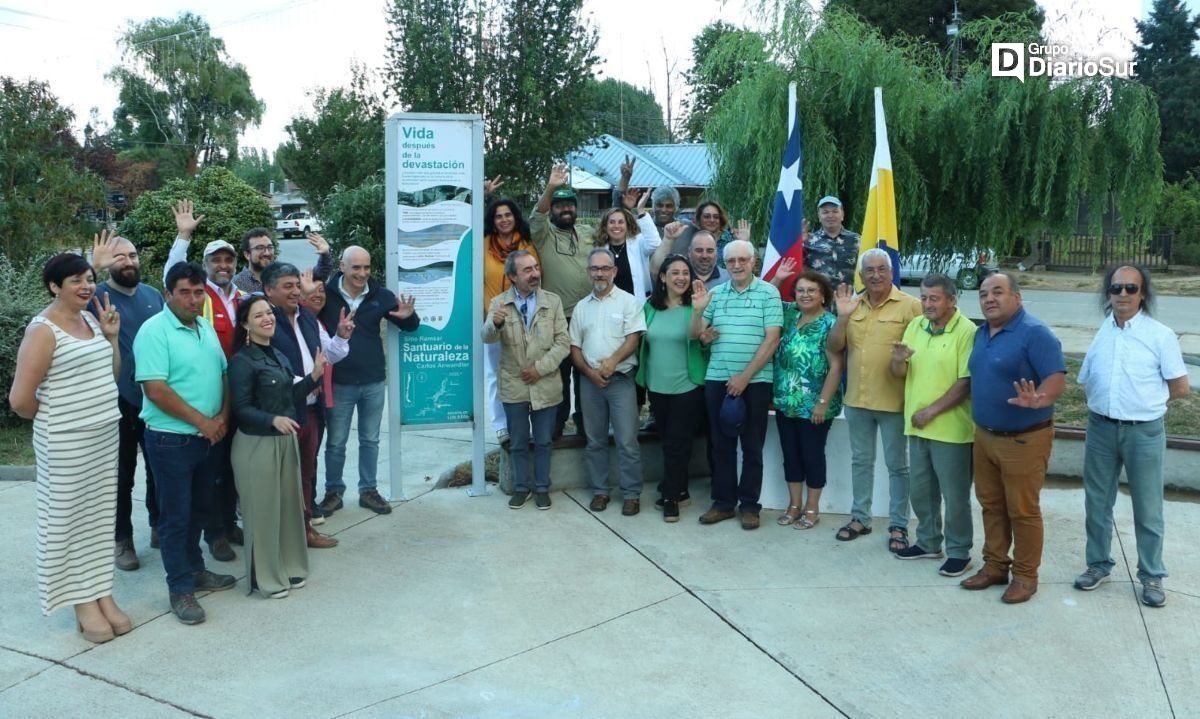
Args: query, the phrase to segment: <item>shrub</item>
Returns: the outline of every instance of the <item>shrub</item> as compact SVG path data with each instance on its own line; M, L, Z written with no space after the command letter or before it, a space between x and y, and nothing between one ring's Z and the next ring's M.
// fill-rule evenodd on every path
M349 245L359 245L369 251L376 279L386 283L385 266L385 181L381 172L369 177L356 187L347 188L339 184L325 200L321 216L325 236L331 244L335 258Z
M1171 260L1173 264L1200 265L1200 183L1195 176L1190 175L1181 182L1166 184L1158 205L1155 220L1156 225L1174 232Z
M6 255L0 254L0 386L6 391L11 387L15 370L16 356L26 328L31 318L49 304L50 299L41 282L42 270L46 258L37 257L15 265ZM25 421L16 415L6 401L0 404L0 427L14 427Z

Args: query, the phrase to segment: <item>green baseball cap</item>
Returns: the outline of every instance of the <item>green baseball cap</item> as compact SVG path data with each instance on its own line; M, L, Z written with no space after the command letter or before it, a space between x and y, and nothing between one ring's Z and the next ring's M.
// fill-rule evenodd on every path
M566 202L577 203L577 196L573 188L567 187L561 187L552 194L551 203L552 205L560 202Z

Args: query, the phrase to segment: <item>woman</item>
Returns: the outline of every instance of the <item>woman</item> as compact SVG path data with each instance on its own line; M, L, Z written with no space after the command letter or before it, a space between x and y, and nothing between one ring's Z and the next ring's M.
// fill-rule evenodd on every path
M504 292L512 285L505 272L505 262L512 251L523 250L538 258L538 253L531 241L530 228L517 204L509 198L501 198L491 202L484 211L484 315L488 312L492 299ZM492 428L502 444L507 445L508 433L503 405L500 399L497 379L500 363L500 343L484 344L485 388ZM501 184L498 177L489 183L494 188Z
M238 426L231 449L231 460L243 514L247 570L251 580L251 588L270 598L286 598L290 589L303 587L308 573L307 546L297 436L299 427L297 408L319 384L327 361L319 347L313 360L313 372L293 384L293 371L287 358L270 344L277 325L272 307L262 295L251 295L238 309L234 341L238 349L229 365L230 393Z
M730 226L727 213L719 203L709 200L698 205L695 211L695 226L712 234L717 246L717 263L723 270L725 266L723 256L724 247L735 238Z
M688 326L691 319L693 270L687 259L680 255L671 255L665 259L643 311L647 328L640 345L636 382L647 390L662 441L663 478L659 486L664 522L678 522L680 501L688 500L688 471L693 443L705 416L704 382L707 360L700 341L688 339Z
M115 379L121 364L117 347L120 319L107 297L102 305L95 298L95 271L81 255L65 253L54 256L44 267L43 282L54 300L30 322L18 351L15 374L8 400L17 415L33 421L37 490L37 564L39 599L44 616L65 605L74 605L77 628L89 642L102 643L132 630L130 618L115 605L112 595L114 565L112 539L115 530L119 412ZM94 241L94 255L100 264L112 250L106 231ZM97 310L99 321L87 311L90 302Z
M613 254L617 270L614 283L617 287L631 294L640 301L651 295L651 277L657 274L663 258L670 251L670 243L663 243L651 216L645 210L644 206L650 193L628 190L623 197L624 206L606 210L600 217L595 240L596 246L608 248Z
M777 523L803 530L812 529L819 521L819 499L826 482L825 446L832 421L841 411L841 394L842 354L826 350L826 339L837 318L830 310L834 298L832 285L824 275L812 270L804 270L794 282L795 302L784 302L784 331L774 358L774 407L789 494L789 506ZM789 258L782 261L772 282L778 286L794 275L796 263ZM803 495L806 483L808 488L807 499Z

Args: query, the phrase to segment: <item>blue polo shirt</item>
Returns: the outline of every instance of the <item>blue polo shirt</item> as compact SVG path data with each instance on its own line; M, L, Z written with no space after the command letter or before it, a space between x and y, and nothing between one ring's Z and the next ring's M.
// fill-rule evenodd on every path
M167 305L163 310L143 324L133 343L137 381L162 380L186 403L206 417L214 417L221 411L224 396L224 377L228 363L213 326L201 316L195 320L195 326L190 328L182 324ZM149 428L159 431L194 435L199 434L198 428L165 412L146 397L139 416Z
M1053 405L1037 409L1030 409L1008 404L1007 400L1017 396L1013 383L1023 378L1040 385L1044 379L1056 373L1065 373L1066 369L1060 342L1047 325L1030 315L1022 308L992 337L987 322L977 329L969 362L972 409L972 417L977 426L1007 432L1019 431L1053 417Z

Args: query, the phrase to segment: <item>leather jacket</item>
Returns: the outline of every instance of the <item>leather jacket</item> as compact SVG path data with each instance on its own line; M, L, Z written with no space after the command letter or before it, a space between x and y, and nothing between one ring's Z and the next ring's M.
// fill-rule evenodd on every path
M305 375L302 381L296 382L288 359L277 349L251 343L236 351L229 365L229 381L234 413L239 430L246 434L260 436L281 435L271 423L276 416L285 416L299 422L296 408L319 383L309 375Z

